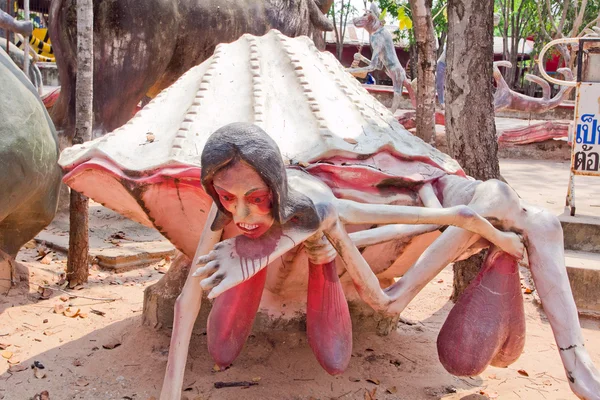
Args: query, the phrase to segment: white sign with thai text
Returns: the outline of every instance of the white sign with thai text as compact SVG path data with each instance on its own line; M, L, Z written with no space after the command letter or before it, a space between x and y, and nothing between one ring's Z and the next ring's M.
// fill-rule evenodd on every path
M600 83L582 83L578 83L578 93L575 112L574 136L571 168L575 175L600 175Z

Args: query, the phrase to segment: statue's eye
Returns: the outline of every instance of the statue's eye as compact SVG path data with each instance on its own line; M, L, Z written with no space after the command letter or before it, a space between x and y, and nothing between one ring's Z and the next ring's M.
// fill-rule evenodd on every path
M263 202L265 198L263 197L255 197L251 199L252 203L257 204L259 204Z
M229 202L233 201L234 197L229 195L222 195L219 197L221 197L223 201Z

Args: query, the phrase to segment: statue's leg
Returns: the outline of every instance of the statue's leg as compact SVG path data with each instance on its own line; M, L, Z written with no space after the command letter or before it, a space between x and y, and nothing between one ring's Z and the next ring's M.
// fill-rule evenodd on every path
M584 344L575 303L572 294L565 266L563 232L558 218L546 211L522 203L515 192L505 183L495 180L482 183L478 186L469 205L480 214L489 218L495 218L498 224L523 232L524 239L534 282L555 337L571 388L580 397L586 399L600 399L600 375L594 366ZM451 201L450 196L444 196L445 200Z
M406 79L406 75L402 69L395 69L389 70L386 68L387 75L391 78L393 85L393 89L394 95L391 109L390 110L393 114L399 107L402 99L404 83Z
M309 260L309 274L306 317L308 342L320 365L331 375L337 375L343 373L347 367L351 357L352 349L352 327L348 305L337 273L335 260L336 254L327 240L319 233L305 243Z
M213 301L213 306L209 315L207 327L207 339L209 352L219 367L224 368L230 365L239 355L250 333L259 306L267 275L267 269L264 268L253 276L236 286L227 290Z
M577 310L573 297L565 265L563 242L563 232L558 218L544 210L540 210L526 205L521 213L525 240L532 275L545 312L552 328L562 361L571 387L574 393L584 400L600 399L600 374L594 365L584 345L584 341L579 323Z
M210 211L194 258L191 265L189 274L181 293L175 303L173 327L166 370L160 397L160 400L180 400L190 339L195 321L200 310L202 297L202 290L200 284L202 278L193 276L198 258L202 255L208 253L221 238L222 231L211 232L210 227L215 217L217 209L213 204Z

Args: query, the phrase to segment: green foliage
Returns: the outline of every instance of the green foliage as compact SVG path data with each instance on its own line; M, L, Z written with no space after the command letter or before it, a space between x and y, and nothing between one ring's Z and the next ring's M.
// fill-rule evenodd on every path
M391 15L395 16L398 21L398 30L395 31L395 39L399 40L403 39L408 41L410 45L415 44L412 17L412 13L408 0L378 0L377 2L380 8L386 10ZM446 13L444 12L447 5L447 0L433 0L432 11L434 29L439 40L444 37L448 26Z

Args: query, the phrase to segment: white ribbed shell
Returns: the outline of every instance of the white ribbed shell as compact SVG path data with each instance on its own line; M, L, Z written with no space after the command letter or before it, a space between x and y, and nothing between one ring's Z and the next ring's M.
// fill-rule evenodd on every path
M286 161L312 162L335 155L355 158L385 150L405 159L418 159L437 166L451 174L461 170L454 160L412 135L397 122L391 113L359 84L330 53L319 51L308 37L289 38L274 30L261 37L245 35L235 42L218 46L213 56L200 65L191 69L140 111L126 125L96 140L63 150L59 163L66 171L92 158L108 159L125 173L141 173L175 165L200 166L200 154L209 135L223 125L238 121L252 122L260 126L276 140ZM147 142L147 133L153 133L155 142Z

